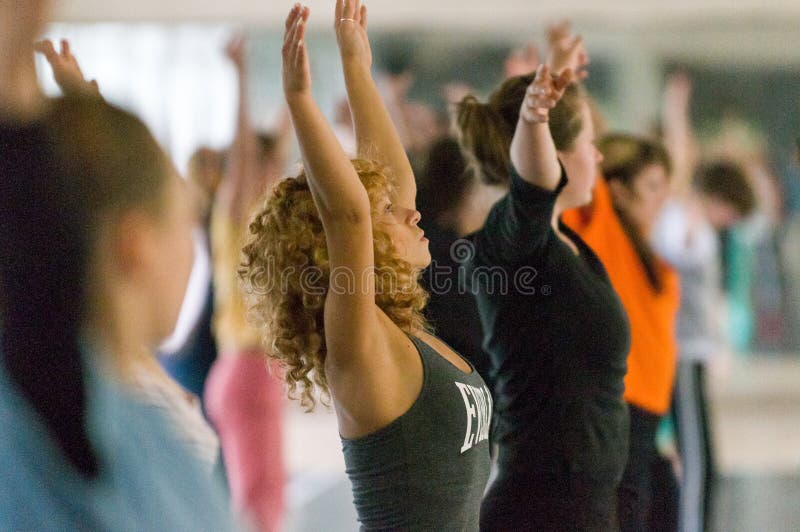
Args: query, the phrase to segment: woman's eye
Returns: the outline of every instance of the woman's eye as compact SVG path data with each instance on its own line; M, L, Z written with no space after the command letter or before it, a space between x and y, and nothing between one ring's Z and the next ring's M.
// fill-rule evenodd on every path
M389 205L388 203L385 209L385 212L389 213L393 212L394 208L392 204L390 203Z

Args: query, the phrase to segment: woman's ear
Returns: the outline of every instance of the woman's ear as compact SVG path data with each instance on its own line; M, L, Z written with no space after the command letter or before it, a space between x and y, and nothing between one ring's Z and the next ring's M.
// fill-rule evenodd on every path
M155 239L157 229L155 220L146 212L129 211L120 216L107 233L110 265L119 273L125 275L136 275L148 269L154 260L158 260L157 254L158 250Z

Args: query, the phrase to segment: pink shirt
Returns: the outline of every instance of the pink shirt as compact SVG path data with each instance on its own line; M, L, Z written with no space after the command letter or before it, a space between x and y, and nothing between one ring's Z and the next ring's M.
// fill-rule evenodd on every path
M208 413L219 435L234 506L254 522L258 530L272 532L280 530L284 509L284 491L285 475L283 460L282 420L284 391L282 379L279 372L270 373L266 357L262 352L253 351L219 356L209 374L205 391Z

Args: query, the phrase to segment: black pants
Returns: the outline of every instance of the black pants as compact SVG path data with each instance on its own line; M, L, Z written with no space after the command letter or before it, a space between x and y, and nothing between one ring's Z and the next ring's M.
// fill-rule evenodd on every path
M679 361L672 411L678 448L683 466L683 475L681 481L680 508L680 528L682 532L697 532L709 529L712 512L713 491L716 473L705 381L706 377L706 369L703 363L691 361Z
M656 446L656 434L661 417L657 415L629 404L630 424L629 457L618 492L618 515L621 532L641 532L653 530L675 530L677 507L677 496L676 483L670 464L661 457Z
M597 479L566 471L537 474L507 474L501 469L498 477L488 490L481 504L480 532L613 532L617 530L615 513L616 495L611 479Z

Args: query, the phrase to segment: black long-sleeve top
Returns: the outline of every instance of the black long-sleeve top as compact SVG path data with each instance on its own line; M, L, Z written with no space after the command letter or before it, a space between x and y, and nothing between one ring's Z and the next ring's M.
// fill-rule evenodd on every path
M568 180L563 171L559 185L552 192L525 182L512 167L509 193L492 208L484 228L470 237L476 249L467 275L477 299L485 336L484 347L491 357L495 382L496 412L498 416L499 476L495 490L503 490L502 482L514 483L543 471L556 476L561 472L584 474L613 489L620 479L627 458L628 416L622 397L630 339L628 318L600 261L579 236L562 224L559 229L577 245L578 255L558 237L551 224L555 201Z

